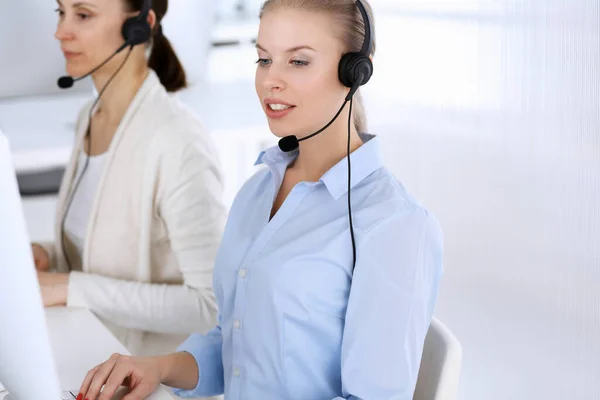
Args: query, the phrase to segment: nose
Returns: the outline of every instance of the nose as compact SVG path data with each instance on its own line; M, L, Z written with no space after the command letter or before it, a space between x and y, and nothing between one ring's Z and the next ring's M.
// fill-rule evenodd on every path
M55 33L55 38L60 41L64 41L71 40L74 38L74 34L69 23L66 18L64 18L58 22L57 27Z
M271 64L267 69L266 74L264 78L263 85L264 89L269 91L276 92L283 90L285 87L285 81L282 73L280 69L275 64Z

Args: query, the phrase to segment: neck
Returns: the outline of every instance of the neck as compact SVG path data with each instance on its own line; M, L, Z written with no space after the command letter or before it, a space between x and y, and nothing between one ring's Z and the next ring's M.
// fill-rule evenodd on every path
M297 158L291 167L300 175L302 180L315 182L319 180L324 174L336 164L347 156L348 134L348 111L345 109L330 127L316 136L299 143L299 153ZM359 136L354 124L352 124L350 134L350 152L354 151L362 145L362 141Z
M134 63L134 54L131 54L130 58L117 74L110 82L98 103L97 109L109 122L118 124L126 112L133 99L146 78L149 71L146 63ZM99 94L117 69L107 72L101 70L95 73L92 77L97 93Z

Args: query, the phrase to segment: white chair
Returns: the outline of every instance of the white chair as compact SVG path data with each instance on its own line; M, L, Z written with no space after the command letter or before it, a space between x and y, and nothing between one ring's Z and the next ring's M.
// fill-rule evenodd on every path
M460 372L462 360L462 347L459 341L445 325L435 318L433 318L425 340L422 358L413 400L455 400L457 395Z

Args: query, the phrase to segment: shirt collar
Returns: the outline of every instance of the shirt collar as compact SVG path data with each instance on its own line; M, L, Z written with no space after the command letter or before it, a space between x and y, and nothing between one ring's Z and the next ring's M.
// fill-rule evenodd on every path
M363 133L359 135L363 141L363 145L350 154L351 170L351 188L353 188L375 171L383 166L383 161L380 149L379 141L376 135ZM348 192L348 188L347 171L348 167L348 161L346 156L321 176L320 182L324 183L332 197L336 200ZM298 156L299 150L297 149L288 153L284 152L276 145L261 152L256 160L255 165L264 164L270 168L276 167L286 167Z

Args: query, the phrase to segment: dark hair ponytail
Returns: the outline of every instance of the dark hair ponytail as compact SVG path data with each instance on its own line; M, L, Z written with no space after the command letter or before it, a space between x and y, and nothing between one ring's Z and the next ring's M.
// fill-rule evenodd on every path
M187 87L186 74L184 69L169 41L162 33L162 29L157 20L158 29L153 38L152 44L152 48L148 64L156 73L160 80L161 84L165 87L168 92L175 92Z
M153 36L151 42L152 48L148 64L149 67L155 71L161 82L168 92L175 92L187 87L186 73L171 44L167 38L163 35L161 22L168 10L168 0L152 0L152 9L156 15L156 22L153 31ZM131 11L141 11L143 0L124 0L126 4L127 9Z

